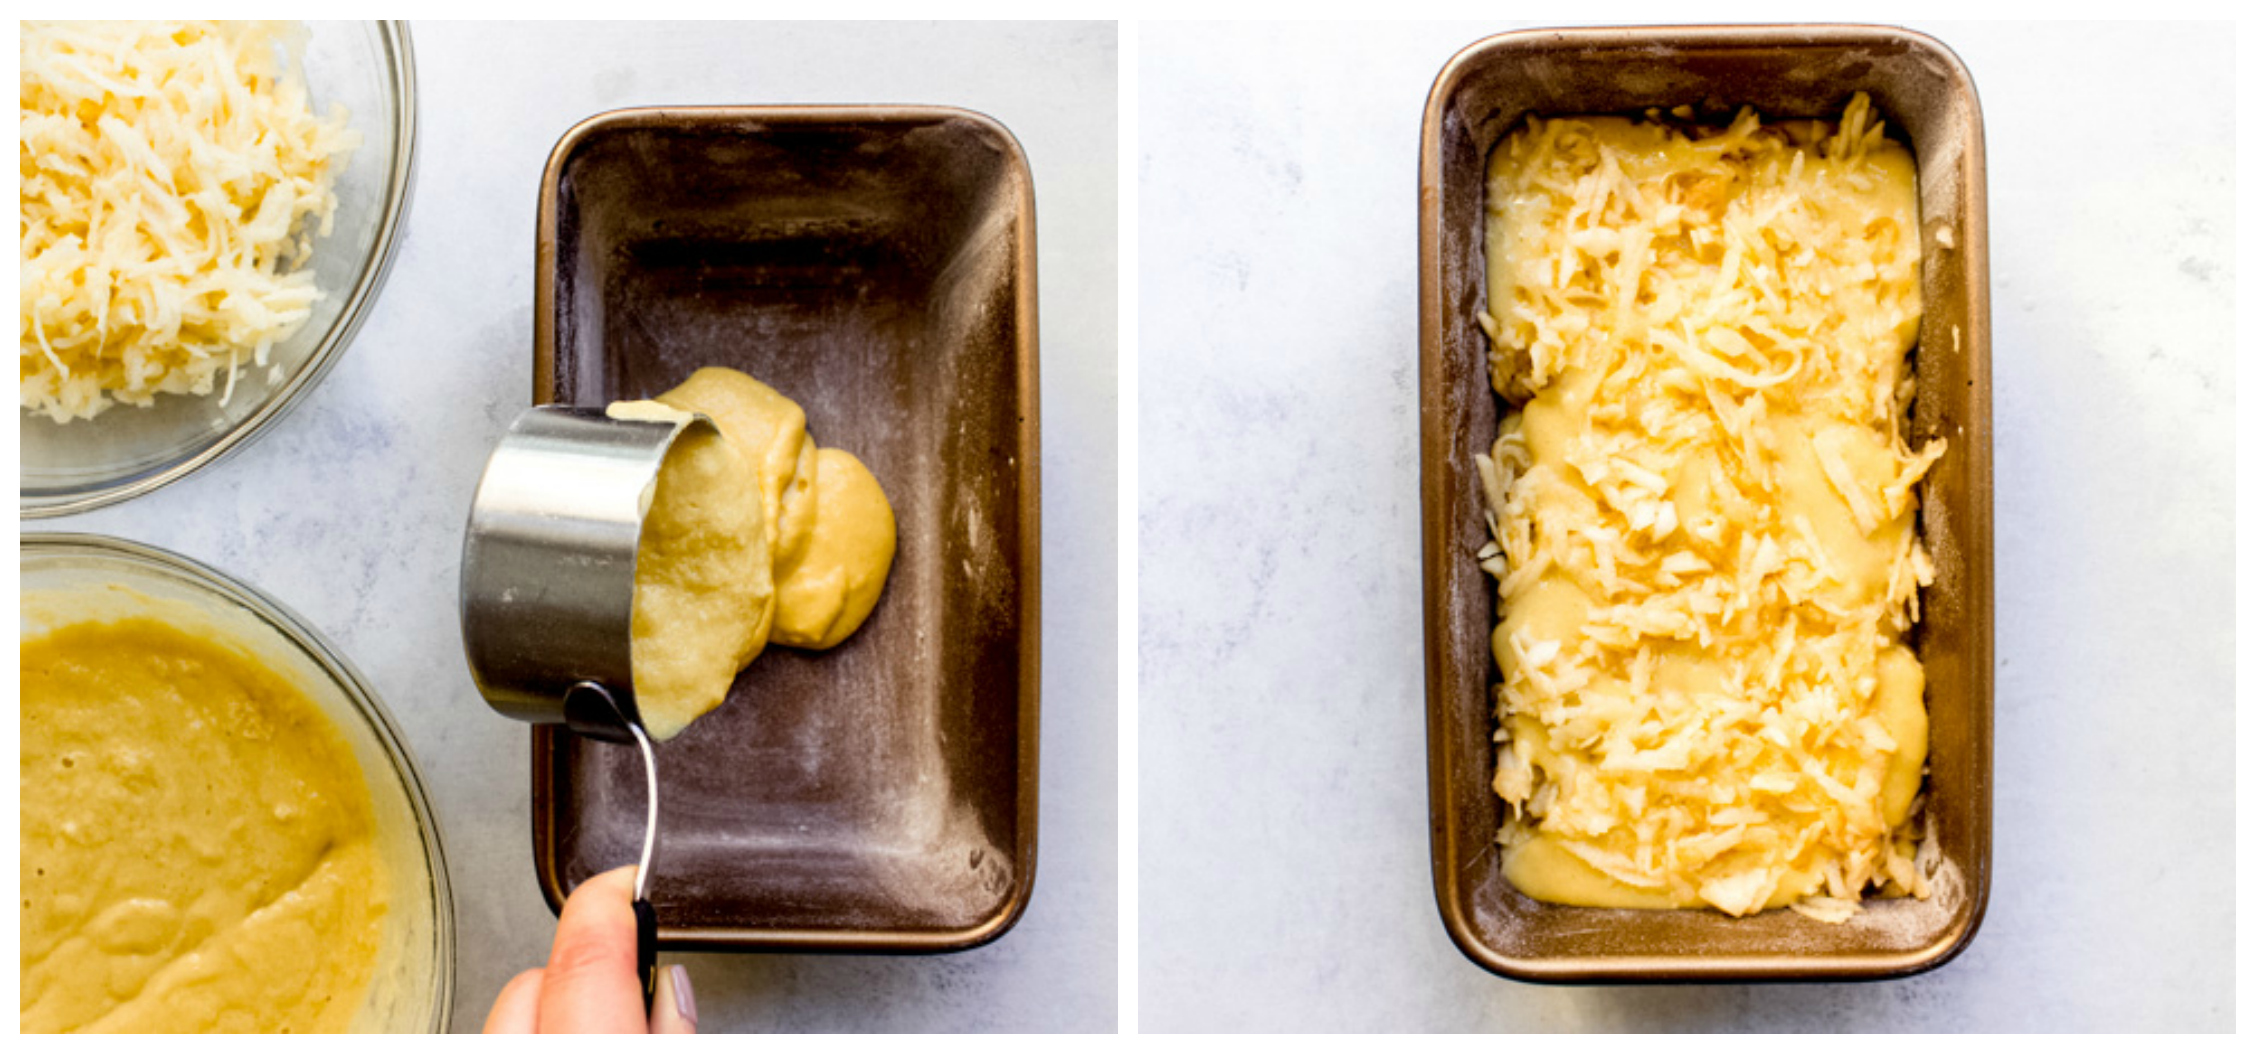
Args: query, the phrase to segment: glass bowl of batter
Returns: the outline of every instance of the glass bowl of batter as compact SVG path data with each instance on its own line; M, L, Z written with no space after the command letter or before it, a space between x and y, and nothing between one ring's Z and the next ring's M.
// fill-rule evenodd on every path
M298 68L317 115L340 103L360 140L333 183L337 202L330 233L315 237L305 263L321 295L304 324L269 349L265 364L253 364L248 348L231 392L203 395L159 394L149 406L113 405L93 416L61 422L27 408L19 409L21 518L34 519L83 512L149 493L240 451L286 416L330 372L360 329L383 286L404 226L412 185L416 122L416 86L411 40L405 23L393 21L309 21ZM29 328L23 337L27 354L37 354Z
M415 762L388 711L334 647L278 602L214 570L160 549L94 535L26 534L21 541L22 1031L447 1031L454 989L453 912L441 835Z

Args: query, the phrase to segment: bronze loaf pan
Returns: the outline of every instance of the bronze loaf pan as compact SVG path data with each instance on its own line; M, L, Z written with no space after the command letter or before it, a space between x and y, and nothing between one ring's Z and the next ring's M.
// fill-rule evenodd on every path
M899 521L899 548L884 597L856 635L827 653L771 646L736 681L725 704L658 750L662 806L651 888L662 946L681 949L959 950L995 939L1018 919L1029 897L1035 867L1038 739L1039 485L1034 213L1030 167L1014 138L991 118L961 110L920 107L738 107L620 111L591 118L563 136L545 169L538 218L534 400L581 405L655 396L706 364L740 368L799 401L819 442L855 453L885 486ZM592 873L635 860L642 830L642 777L635 751L542 728L533 731L533 834L537 875L551 906Z
M1939 965L1965 946L1984 914L1990 869L1992 598L1989 324L1983 146L1979 106L1967 71L1942 44L1916 33L1872 26L1541 30L1501 34L1464 49L1443 68L1427 101L1420 142L1420 301L1423 529L1432 868L1439 908L1451 937L1474 962L1508 977L1541 981L1815 980L1903 976ZM1894 134L1908 139L1916 153L1925 255L1913 436L1947 436L1950 451L1923 484L1921 531L1938 564L1914 642L1927 671L1931 734L1928 804L1943 862L1933 899L1873 902L1852 922L1832 927L1784 910L1736 920L1712 912L1599 910L1542 904L1519 893L1503 880L1492 841L1505 815L1491 788L1494 584L1474 562L1487 534L1473 456L1492 444L1500 409L1486 375L1486 338L1475 321L1483 306L1484 165L1491 148L1528 114L1642 113L1648 108L1754 106L1767 117L1837 116L1857 90L1868 91Z

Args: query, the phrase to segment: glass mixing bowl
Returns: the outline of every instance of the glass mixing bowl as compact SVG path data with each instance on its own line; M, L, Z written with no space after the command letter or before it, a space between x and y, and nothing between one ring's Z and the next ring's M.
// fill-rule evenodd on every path
M20 548L21 636L28 639L67 625L132 617L152 617L227 641L249 652L290 680L325 713L352 748L369 786L380 855L391 878L392 897L373 982L354 1024L357 1032L445 1032L449 1027L455 980L453 907L441 834L416 765L390 714L353 669L321 636L277 601L210 568L160 549L101 536L33 533L23 536Z
M113 406L94 418L63 423L19 409L21 517L38 518L87 511L150 492L239 450L282 418L329 371L359 328L383 283L401 230L412 183L415 121L415 77L407 27L401 22L313 21L302 66L314 112L326 113L332 103L342 103L363 140L336 181L337 206L331 235L315 238L310 262L323 297L313 305L311 318L288 340L272 347L269 361L280 369L272 381L266 368L247 364L238 375L234 394L223 407L219 396L159 395L153 407Z

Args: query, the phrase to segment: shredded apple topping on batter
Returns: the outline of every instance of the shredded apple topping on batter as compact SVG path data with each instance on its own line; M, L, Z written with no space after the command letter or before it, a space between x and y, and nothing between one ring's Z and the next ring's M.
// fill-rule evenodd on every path
M1490 157L1487 236L1492 382L1511 405L1489 456L1478 458L1495 540L1479 556L1500 583L1497 791L1513 817L1500 835L1507 878L1539 900L1612 907L1712 907L1736 916L1782 905L1838 922L1867 894L1926 896L1928 883L1912 861L1927 730L1921 665L1903 643L1933 568L1914 531L1915 487L1945 449L1938 439L1915 451L1902 438L1913 384L1905 365L1920 319L1920 245L1913 157L1890 139L1860 93L1839 122L1762 122L1749 110L1720 130L1614 117L1531 119Z

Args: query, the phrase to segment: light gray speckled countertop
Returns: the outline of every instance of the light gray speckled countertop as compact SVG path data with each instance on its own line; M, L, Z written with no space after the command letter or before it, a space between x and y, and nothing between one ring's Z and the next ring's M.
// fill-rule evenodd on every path
M983 949L943 957L688 956L705 1030L1112 1030L1116 1019L1115 639L1117 231L1116 33L1111 25L964 24L502 25L416 23L413 30L421 105L418 168L407 231L381 299L335 372L279 426L224 464L125 505L30 528L112 534L165 547L213 565L283 600L342 648L401 721L432 793L450 853L460 950L454 1027L475 1032L505 979L545 959L554 921L535 884L530 852L526 729L486 710L461 659L455 583L463 522L486 453L530 392L535 204L542 168L555 139L581 118L616 107L653 104L927 103L963 106L995 116L1020 138L1033 166L1037 205L1043 418L1044 666L1039 870L1029 910L1014 930Z
M1140 33L1140 1004L1143 1029L1583 1029L2221 1029L2233 1026L2233 496L2234 34L2218 26L1934 26L1972 69L1987 121L1993 282L1997 668L1994 881L1986 922L1960 959L1917 979L1852 986L1551 988L1500 980L1466 961L1444 935L1429 879L1420 602L1415 198L1419 121L1432 78L1458 48L1510 25L1145 26Z

